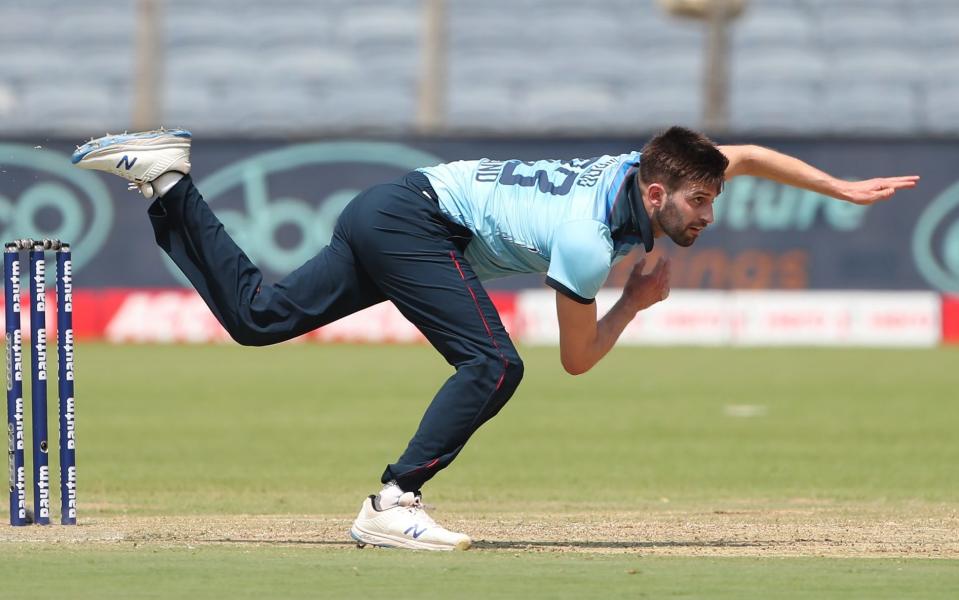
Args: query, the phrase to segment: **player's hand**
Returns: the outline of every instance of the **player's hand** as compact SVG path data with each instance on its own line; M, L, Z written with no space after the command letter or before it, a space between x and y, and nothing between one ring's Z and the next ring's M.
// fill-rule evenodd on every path
M854 182L841 182L838 197L843 200L860 205L868 205L891 198L898 190L912 188L916 186L920 176L899 176L901 177L877 178Z
M643 273L646 261L645 256L634 265L624 286L623 299L637 312L645 309L667 298L669 294L670 263L668 258L663 257L658 260L652 271L647 274Z

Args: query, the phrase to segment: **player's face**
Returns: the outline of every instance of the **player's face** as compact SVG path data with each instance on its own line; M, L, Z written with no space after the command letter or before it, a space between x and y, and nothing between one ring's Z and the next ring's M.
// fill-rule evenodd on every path
M707 226L714 221L713 204L719 190L712 190L700 184L689 184L679 189L667 194L661 206L654 216L660 229L677 244L684 247L691 246Z

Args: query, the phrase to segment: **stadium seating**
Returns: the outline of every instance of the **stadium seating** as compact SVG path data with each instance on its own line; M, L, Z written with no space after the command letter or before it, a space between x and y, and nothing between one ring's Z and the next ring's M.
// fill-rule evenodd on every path
M420 36L424 25L419 0L204 0L167 0L162 3L162 122L196 125L213 133L249 132L255 134L362 129L402 132L414 128L422 58ZM448 0L447 125L451 130L617 132L655 128L675 121L700 127L705 34L702 24L667 16L655 0L493 0ZM957 132L959 117L959 24L959 0L754 0L732 29L730 53L730 125L733 131L874 134ZM133 111L137 2L31 0L0 2L0 123L7 132L66 132L113 127Z
M776 83L772 84L758 84L747 87L738 86L731 89L730 108L730 120L732 128L737 131L760 133L784 133L805 135L826 130L828 126L827 115L821 105L820 86L801 83Z
M887 82L880 84L869 83L831 86L826 88L823 109L829 117L829 131L843 133L903 134L917 130L920 122L918 113L919 107L914 89L907 84L898 84Z

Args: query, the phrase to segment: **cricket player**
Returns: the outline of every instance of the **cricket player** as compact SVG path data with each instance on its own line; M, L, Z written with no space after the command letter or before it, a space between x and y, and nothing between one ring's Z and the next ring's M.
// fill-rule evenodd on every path
M658 238L666 237L681 246L691 246L713 221L713 204L728 179L743 175L765 178L858 204L871 204L917 184L915 175L844 182L794 158L757 146L718 146L700 133L675 126L650 140L640 152L567 160L480 160L455 162L417 169L390 183L374 186L359 194L341 213L329 245L279 282L270 285L227 233L190 179L190 133L183 130L163 130L103 137L79 147L72 159L78 167L108 172L127 179L152 201L147 211L158 243L184 273L231 336L242 345L260 346L288 340L382 301L391 301L454 368L426 411L407 448L381 474L382 490L365 499L350 532L358 544L434 550L466 549L472 544L469 536L442 528L423 510L420 488L455 459L474 432L505 405L523 378L523 363L481 281L518 273L542 273L555 294L562 366L573 375L587 372L610 350L634 315L669 296L669 263L661 260L646 273L642 259L631 271L618 302L605 314L599 316L594 299L614 264L638 244L648 253Z

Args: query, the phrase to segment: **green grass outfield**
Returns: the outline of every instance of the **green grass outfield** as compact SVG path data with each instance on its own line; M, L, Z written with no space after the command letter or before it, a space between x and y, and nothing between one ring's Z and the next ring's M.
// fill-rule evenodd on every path
M340 543L187 543L180 538L92 540L55 541L0 534L0 598L269 598L344 597L376 592L397 597L510 597L955 598L959 589L959 555L947 541L959 537L959 348L928 350L666 349L618 348L589 374L575 378L562 373L555 348L526 348L526 380L505 410L475 436L457 462L426 489L426 501L443 509L436 518L574 522L582 515L623 515L636 528L648 520L720 519L729 512L772 527L798 510L802 527L827 518L878 538L897 523L912 537L892 546L888 559L867 543L830 550L830 535L819 533L826 551L763 552L762 535L740 530L729 533L754 542L741 553L720 534L699 544L707 551L718 547L722 555L689 556L681 543L669 556L643 545L642 528L608 532L603 553L584 543L556 553L547 544L511 545L507 525L473 551L453 556L358 549ZM375 491L382 468L402 450L432 394L450 370L428 347L326 346L300 343L262 349L227 346L114 346L81 344L76 351L80 520L107 526L119 519L214 518L280 515L350 519L365 493ZM927 531L947 542L923 545Z
M3 598L93 600L108 598L211 598L234 599L297 598L603 598L713 598L733 600L778 598L789 599L857 598L868 599L955 598L959 573L953 562L922 560L796 558L792 559L593 556L569 554L535 554L521 557L492 553L431 554L360 550L326 551L309 548L200 548L67 550L43 548L5 552L0 570Z

